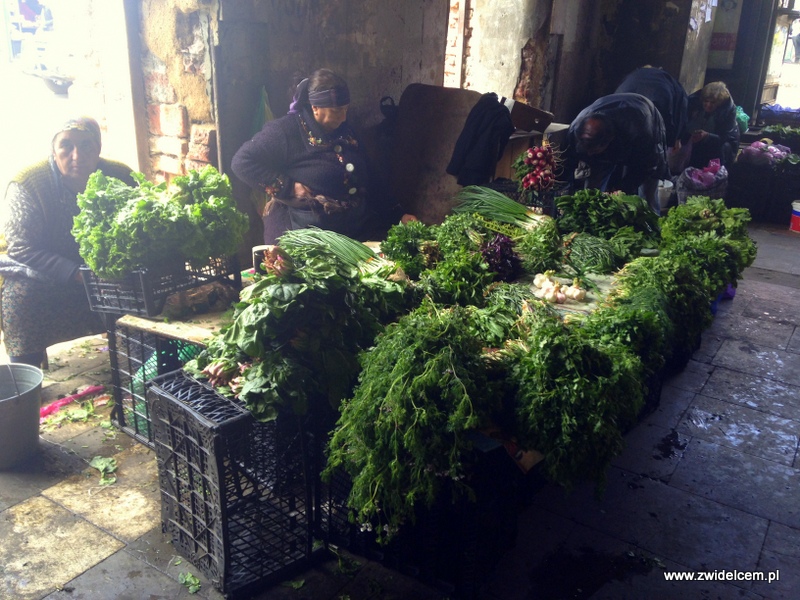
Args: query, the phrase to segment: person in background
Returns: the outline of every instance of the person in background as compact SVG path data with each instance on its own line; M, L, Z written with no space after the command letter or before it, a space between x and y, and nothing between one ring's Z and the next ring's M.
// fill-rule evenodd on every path
M11 362L41 366L46 360L46 348L53 344L105 331L98 313L91 311L79 269L83 262L78 251L78 245L71 233L74 217L78 214L77 195L85 190L89 176L99 169L106 175L120 179L129 185L135 185L131 175L132 169L121 163L101 158L101 132L97 121L87 116L68 120L52 137L50 156L24 169L14 177L7 187L2 228L8 253L0 255L0 274L4 280L0 291L3 340Z
M688 96L681 83L669 73L661 68L646 65L633 71L627 75L616 89L614 93L636 93L644 96L651 100L658 110L664 122L667 148L672 148L680 135L684 130L688 113Z
M736 106L725 83L717 81L709 83L689 96L689 117L680 144L691 144L691 148L688 167L705 168L712 159L720 159L720 164L729 169L739 151L740 131L736 118Z
M567 133L564 170L569 188L573 191L582 188L598 189L602 191L619 191L643 197L656 213L660 212L657 194L658 182L666 173L665 129L662 117L652 101L642 95L633 93L614 93L600 98L580 112L570 125Z
M796 63L800 62L800 19L795 19L792 24L791 28L790 37L793 45L794 55L794 62Z
M240 147L233 157L231 167L234 174L252 188L267 193L267 203L262 214L265 244L274 244L285 231L313 226L363 240L373 234L375 224L384 213L371 196L369 171L365 154L347 120L350 97L348 86L342 78L329 69L319 69L298 84L287 115L265 123L262 129ZM404 220L414 218L406 214Z

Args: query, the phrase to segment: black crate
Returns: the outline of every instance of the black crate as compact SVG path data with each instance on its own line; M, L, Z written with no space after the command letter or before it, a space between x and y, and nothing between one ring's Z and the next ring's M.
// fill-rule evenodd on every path
M91 309L98 312L144 316L155 316L161 313L169 296L178 292L198 287L216 281L229 282L237 287L241 287L241 274L236 256L212 259L208 265L198 268L193 267L188 263L180 267L160 273L150 270L140 270L134 271L121 280L112 281L101 279L86 266L80 267Z
M342 468L336 469L328 482L318 478L314 488L315 495L314 500L315 511L314 534L315 539L320 541L327 547L331 546L345 549L352 553L371 560L382 561L385 553L383 548L378 545L373 534L362 529L360 524L353 523L350 518L351 511L347 504L352 484L351 478ZM315 466L314 473L320 473L320 469Z
M114 404L111 414L111 421L124 432L150 448L154 447L150 413L146 399L146 385L156 377L179 369L202 350L202 345L158 335L141 329L130 327L114 322L108 331L109 353L111 369Z
M773 193L773 198L764 215L763 220L768 223L789 227L792 214L792 203L800 198L800 167L793 165L785 165L779 167L775 173L772 187Z
M737 161L730 166L728 183L723 200L728 208L745 208L749 210L753 221L760 223L773 200L773 191L774 169L769 165L758 165L741 161Z
M306 448L307 440L303 425L296 416L286 415L267 423L258 422L243 406L218 394L212 387L179 371L155 379L148 388L161 491L162 529L170 538L177 551L194 565L226 596L239 596L279 582L307 567L312 557L312 495L307 475Z
M527 476L522 473L502 445L487 449L476 449L473 454L467 482L474 492L474 498L469 498L462 492L455 492L446 481L444 488L431 506L422 506L418 509L413 523L407 523L388 544L377 544L374 532L363 531L360 525L349 522L347 502L351 482L345 472L337 472L328 483L320 483L321 490L316 537L415 578L437 588L449 597L470 599L478 597L480 589L504 553L515 545L517 532L517 517L522 504Z

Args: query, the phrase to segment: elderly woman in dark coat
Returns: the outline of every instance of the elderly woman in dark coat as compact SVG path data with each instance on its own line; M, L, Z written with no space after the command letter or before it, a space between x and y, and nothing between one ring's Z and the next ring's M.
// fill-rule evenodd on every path
M104 331L103 324L98 314L91 311L79 271L82 261L78 251L78 245L71 233L74 218L78 213L77 194L84 191L89 176L98 169L133 186L130 168L121 163L100 158L101 138L99 125L94 119L83 117L66 122L52 139L52 151L49 157L22 170L9 183L5 198L3 231L8 253L0 256L0 273L3 278L2 291L2 328L5 346L11 361L40 366L46 358L46 349L49 345Z
M729 169L737 154L741 134L736 119L736 106L726 85L720 81L710 83L689 96L689 117L682 140L684 144L691 142L691 151L688 167L705 168L711 159L720 159L721 165Z
M367 171L365 158L353 131L346 121L350 101L349 90L345 82L331 71L319 70L300 83L288 114L265 124L261 131L239 149L232 159L232 171L250 187L266 192L268 200L263 216L265 244L273 244L284 231L312 225L356 237L365 225L367 214Z
M375 204L369 188L369 173L365 154L353 130L346 121L350 98L348 86L343 79L328 69L319 69L298 85L288 114L265 124L260 132L240 147L232 159L231 167L235 175L254 189L266 193L268 201L263 213L264 243L273 245L284 231L312 226L334 231L358 239L369 235L375 216L383 212Z

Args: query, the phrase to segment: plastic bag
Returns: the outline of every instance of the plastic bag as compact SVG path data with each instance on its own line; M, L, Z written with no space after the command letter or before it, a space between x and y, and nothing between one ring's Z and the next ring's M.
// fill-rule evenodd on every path
M251 134L254 134L260 131L265 123L274 119L274 116L271 109L268 95L266 89L262 87L257 107L253 117L251 128Z
M691 157L692 145L691 139L682 144L678 143L667 151L667 163L671 175L677 175L683 172L687 166Z
M749 122L750 118L744 111L743 107L739 106L736 106L736 121L739 128L740 133L743 134L747 132L749 128Z
M676 187L678 203L683 204L689 196L704 196L715 199L723 197L727 188L728 174L727 169L720 165L719 159L713 159L703 170L691 166L684 170L678 178Z

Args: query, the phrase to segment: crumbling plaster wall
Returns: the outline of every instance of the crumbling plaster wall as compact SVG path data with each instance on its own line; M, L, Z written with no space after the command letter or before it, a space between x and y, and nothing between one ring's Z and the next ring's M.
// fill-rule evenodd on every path
M464 86L479 91L495 91L501 95L512 95L517 99L554 112L557 121L568 122L583 108L600 96L611 93L628 72L644 64L661 66L677 77L691 93L703 84L714 15L718 9L711 2L698 0L523 0L508 3L499 0L472 0L469 5L466 39L465 74Z
M692 0L690 10L679 79L689 93L701 88L705 82L706 69L708 61L708 54L714 27L714 18L720 9L719 5L715 6L708 0Z
M216 0L141 0L139 4L140 39L139 54L146 109L146 131L139 136L147 140L143 169L152 180L168 180L191 169L200 170L207 164L218 165L216 118L213 96L213 68L211 51L216 34L218 4Z
M597 60L596 43L597 0L521 0L514 2L499 0L471 0L467 33L464 87L482 92L492 91L553 112L558 120L565 119L590 96L590 91L586 84Z
M150 60L161 65L167 81L175 91L177 102L186 107L190 121L205 122L213 120L210 86L211 73L208 61L208 33L214 28L215 14L215 0L142 0L142 38L145 51L153 56Z
M530 2L509 2L505 0L472 0L469 4L469 42L467 46L468 54L465 67L464 87L483 93L495 92L500 96L512 97L520 74L521 50L532 34L540 28L534 22L537 6L548 3Z
M465 77L464 86L482 92L493 91L553 112L557 121L567 122L595 97L593 86L598 70L598 32L601 12L597 0L521 0L511 3L500 0L471 0L466 36Z

